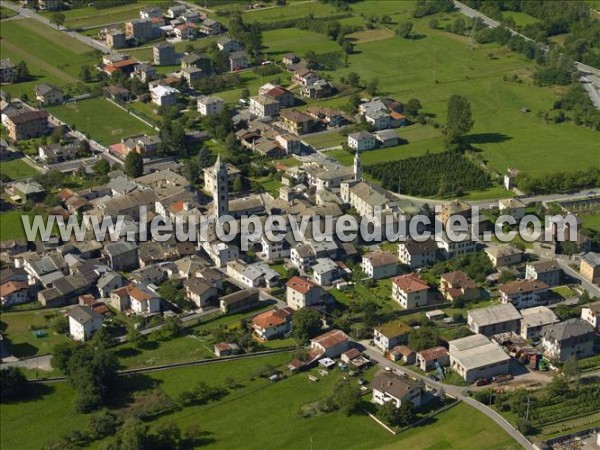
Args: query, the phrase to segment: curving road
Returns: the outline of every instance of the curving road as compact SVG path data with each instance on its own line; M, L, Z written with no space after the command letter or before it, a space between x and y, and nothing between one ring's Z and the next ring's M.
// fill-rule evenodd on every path
M412 377L423 380L425 384L437 390L443 389L448 394L459 399L487 416L491 419L519 443L524 449L531 450L535 450L534 446L524 435L517 430L503 417L493 409L463 394L466 389L465 388L434 381L404 366L397 366L397 369L408 374ZM366 353L372 361L376 361L381 367L394 366L390 361L383 357L375 347L370 345L369 341L362 341L361 343L366 349Z

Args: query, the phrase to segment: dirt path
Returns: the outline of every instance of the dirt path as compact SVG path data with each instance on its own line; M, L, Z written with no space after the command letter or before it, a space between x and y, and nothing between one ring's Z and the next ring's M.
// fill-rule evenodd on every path
M29 61L34 65L58 78L62 79L66 82L73 83L79 82L76 78L57 68L38 57L11 43L4 38L2 41L2 46L8 50L23 57L24 60Z

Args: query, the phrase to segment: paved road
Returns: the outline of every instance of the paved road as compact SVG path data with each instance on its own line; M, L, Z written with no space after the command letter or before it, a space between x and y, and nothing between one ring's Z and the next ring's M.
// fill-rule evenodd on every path
M595 80L592 78L585 78L586 75L592 74L600 78L600 69L595 68L576 61L575 64L576 69L583 75L581 79L583 85L590 97L595 107L600 109L600 96L597 92L600 91L600 79ZM454 0L454 4L457 11L468 17L472 18L479 17L488 27L495 28L503 25L499 22L486 16L480 12L458 1ZM510 28L506 27L512 35L517 35L528 41L535 42L534 40ZM543 46L542 47L546 52L549 47ZM592 83L591 87L588 83Z
M1 367L17 367L34 370L38 369L44 371L51 371L52 369L51 363L52 355L45 355L42 356L13 361L9 360L2 361Z
M528 450L534 450L534 447L528 439L517 430L505 419L498 413L494 410L471 398L464 395L465 388L434 381L404 366L400 367L396 366L398 370L406 373L415 378L421 379L427 385L437 390L443 389L448 394L459 399L465 403L473 407L490 418L510 435L524 448ZM366 347L366 353L370 359L379 363L382 368L387 366L394 367L395 365L383 357L376 348L370 345L368 341L363 341L360 343Z
M566 261L561 259L556 260L563 270L566 273L570 276L577 279L581 281L581 286L588 291L591 296L600 297L600 287L597 286L590 283L586 280L582 278L578 271L575 270L568 265L570 261Z
M0 5L18 12L20 16L35 20L47 26L63 32L77 40L91 47L104 53L110 53L110 48L100 42L64 27L51 24L50 21L32 9L22 8L13 3L5 1L0 1Z

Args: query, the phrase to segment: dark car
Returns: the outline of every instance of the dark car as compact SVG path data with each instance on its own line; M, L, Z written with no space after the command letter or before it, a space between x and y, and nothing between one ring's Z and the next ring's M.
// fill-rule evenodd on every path
M482 378L478 380L477 379L476 386L483 386L488 385L492 382L488 379L486 378Z

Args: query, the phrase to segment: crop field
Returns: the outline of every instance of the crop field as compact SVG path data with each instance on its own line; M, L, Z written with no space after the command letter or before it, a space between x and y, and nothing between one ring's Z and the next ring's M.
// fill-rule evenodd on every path
M444 123L447 99L454 93L468 96L472 106L475 125L470 138L472 145L480 149L492 168L502 173L511 166L536 175L558 171L568 171L582 169L597 164L597 132L568 123L548 124L536 112L548 109L558 97L559 90L545 87L534 87L529 80L533 63L494 44L470 46L467 38L429 29L425 20L415 20L415 33L421 35L419 39L407 40L396 37L356 44L356 54L349 57L349 67L336 71L335 77L356 71L364 80L380 78L380 94L393 96L402 102L414 97L420 99L426 112L434 115L437 122ZM524 83L504 81L503 76L511 77L517 73ZM563 158L562 151L565 147L570 149L570 158ZM523 107L530 108L530 113L520 112Z
M265 53L271 58L278 62L281 61L283 54L293 52L301 56L312 50L319 54L327 53L336 51L340 52L341 48L338 44L330 40L325 39L323 35L309 30L301 30L293 28L276 29L263 32L263 38L266 45Z
M32 94L33 87L43 81L52 82L61 85L76 82L82 64L94 65L97 61L99 54L84 44L63 33L41 25L33 19L5 21L0 28L0 49L3 58L9 58L16 63L23 60L27 63L30 71L35 80L27 82L3 86L7 91L17 95L23 93Z
M103 9L98 9L91 7L79 8L62 12L66 15L65 26L71 28L81 28L86 27L108 25L118 23L123 23L129 19L139 18L139 11L142 7L156 2L150 1L139 1L134 3ZM49 12L42 14L48 17L54 13Z
M311 12L317 18L322 17L326 17L337 12L334 7L318 2L297 2L281 7L275 7L256 10L250 10L244 13L243 17L244 21L249 23L256 22L261 22L265 23L302 18L308 16Z
M95 140L104 145L113 144L128 136L145 133L152 135L157 133L154 129L148 126L133 116L122 110L104 98L97 97L73 103L48 108L49 112L68 124L73 125L79 130L88 134Z
M38 172L35 168L31 166L21 158L9 161L3 162L0 165L0 174L7 176L11 180L19 180L25 178L31 177L37 174Z

